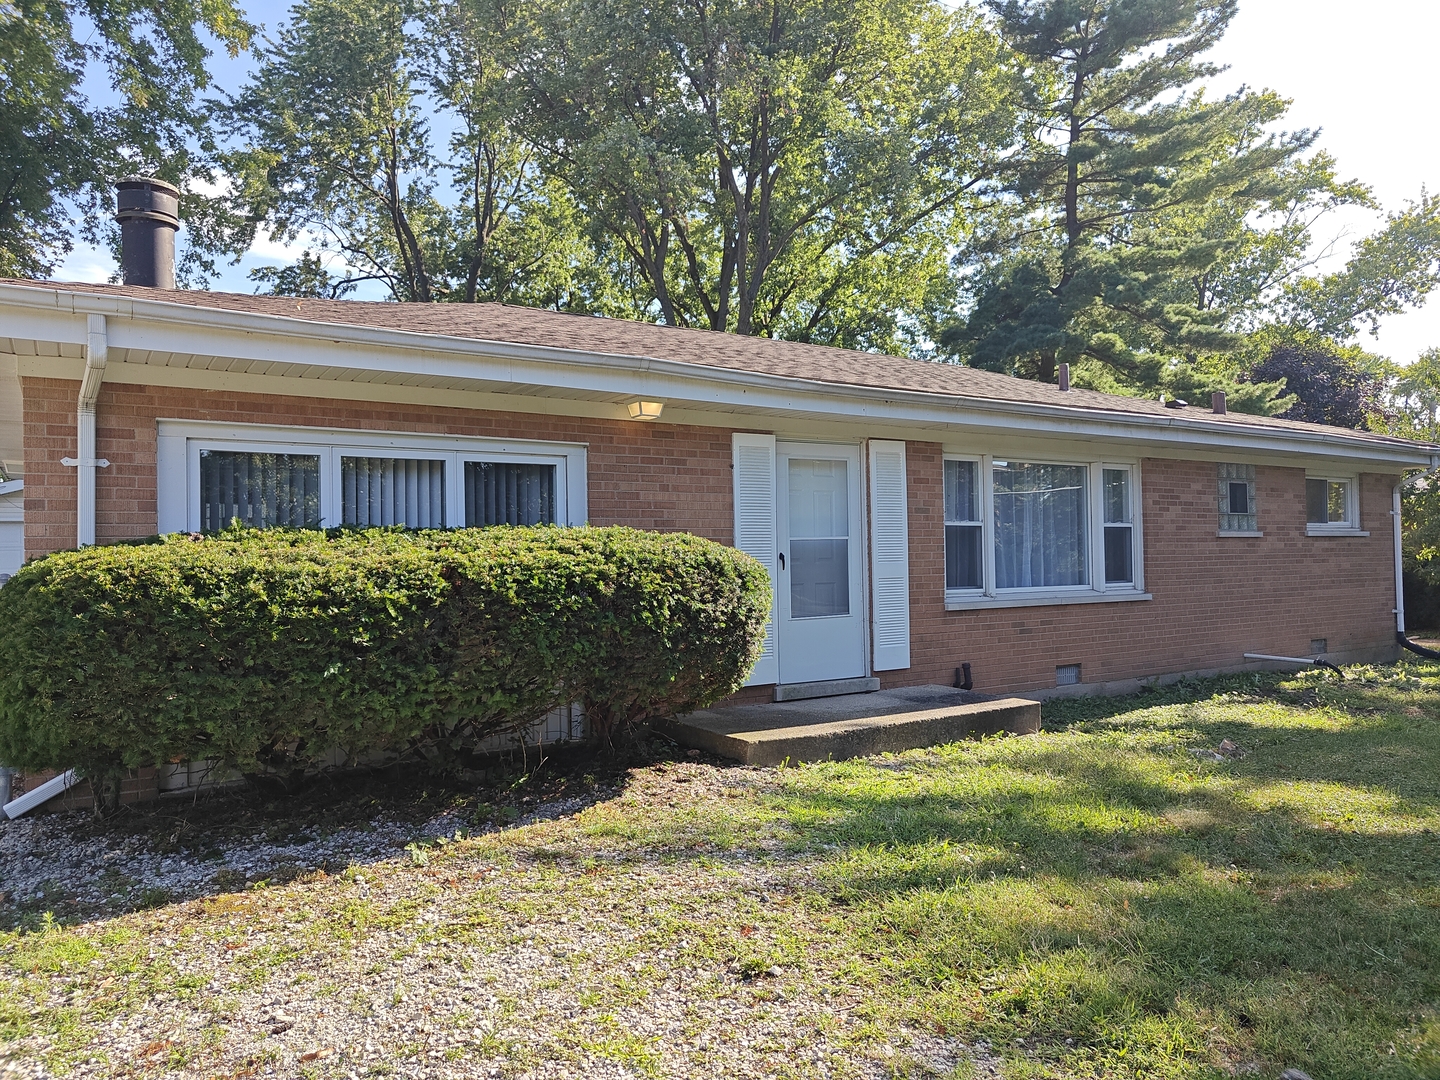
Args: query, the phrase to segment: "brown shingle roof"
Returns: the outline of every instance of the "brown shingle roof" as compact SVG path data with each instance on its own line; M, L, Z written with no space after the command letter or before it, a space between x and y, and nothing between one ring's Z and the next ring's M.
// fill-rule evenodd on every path
M1154 400L1077 389L1062 393L1057 387L959 365L916 360L832 347L497 304L431 304L305 299L193 290L162 291L141 287L103 284L9 281L18 285L100 295L123 295L145 300L335 324L641 357L818 382L997 401L1154 416L1208 425L1230 423L1323 433L1371 443L1403 442L1386 436L1302 422L1237 413L1216 416L1207 408L1172 409Z

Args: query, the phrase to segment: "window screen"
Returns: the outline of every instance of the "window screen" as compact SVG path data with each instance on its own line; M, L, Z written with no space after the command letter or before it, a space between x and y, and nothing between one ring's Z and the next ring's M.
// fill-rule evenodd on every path
M248 526L260 528L278 526L316 528L320 527L319 472L319 455L258 453L211 450L200 450L200 469L201 531L214 531L226 528L236 521Z
M467 526L515 525L524 526L555 523L555 494L556 466L548 464L531 464L469 461L464 464L465 517Z
M947 589L978 589L982 587L980 499L978 490L979 468L977 462L948 460L944 462L945 476L945 544Z
M1010 463L996 461L993 468L996 582L997 589L1083 585L1087 583L1086 551L1085 478L1088 470L1083 466Z
M1258 530L1255 494L1255 466L1247 464L1233 464L1227 463L1218 465L1219 501L1219 529L1223 532L1254 532Z
M341 498L342 524L358 526L403 526L411 528L444 528L444 462L440 460L422 460L381 457L341 457Z

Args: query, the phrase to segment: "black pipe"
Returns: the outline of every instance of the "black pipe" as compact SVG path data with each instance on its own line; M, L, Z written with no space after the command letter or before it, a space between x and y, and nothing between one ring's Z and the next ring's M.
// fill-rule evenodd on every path
M175 264L175 234L181 224L178 215L178 189L164 181L146 177L132 177L120 181L117 186L117 218L121 226L122 239L121 250L123 284L170 290L176 287Z
M1440 652L1421 646L1409 640L1404 631L1396 631L1397 642L1406 649L1428 659L1440 660Z
M966 662L956 669L954 687L968 691L973 689L973 684L971 668L971 664Z

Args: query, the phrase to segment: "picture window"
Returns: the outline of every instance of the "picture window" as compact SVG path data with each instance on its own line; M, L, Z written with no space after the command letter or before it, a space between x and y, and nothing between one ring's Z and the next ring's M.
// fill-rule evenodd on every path
M1142 594L1142 566L1138 504L1138 466L1132 464L1047 462L957 455L944 460L944 532L947 605L954 608L1032 604L1053 596L1057 602L1083 602L1110 593L1123 600Z

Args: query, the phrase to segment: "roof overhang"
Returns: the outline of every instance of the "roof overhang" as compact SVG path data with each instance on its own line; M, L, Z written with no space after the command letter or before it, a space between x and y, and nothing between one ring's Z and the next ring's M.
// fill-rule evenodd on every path
M1200 412L1162 415L861 386L692 364L666 359L325 322L52 286L0 284L0 341L23 342L54 359L55 377L80 377L63 373L83 354L88 314L106 315L111 367L162 368L306 380L311 396L341 395L339 384L348 382L608 402L623 413L623 403L640 396L703 412L870 421L936 430L1027 432L1068 439L1095 438L1204 452L1232 451L1311 456L1400 469L1440 466L1440 447L1403 440L1320 430L1283 428ZM138 370L124 381L143 381Z

